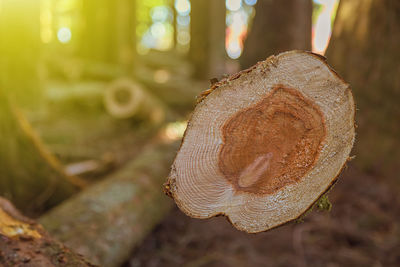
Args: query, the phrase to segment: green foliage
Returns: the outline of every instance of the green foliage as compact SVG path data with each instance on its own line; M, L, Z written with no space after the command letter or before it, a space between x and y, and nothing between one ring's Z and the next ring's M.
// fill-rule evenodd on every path
M325 211L330 211L332 207L332 205L329 200L327 194L324 194L324 195L320 197L320 199L316 202L314 206L318 208L318 210Z

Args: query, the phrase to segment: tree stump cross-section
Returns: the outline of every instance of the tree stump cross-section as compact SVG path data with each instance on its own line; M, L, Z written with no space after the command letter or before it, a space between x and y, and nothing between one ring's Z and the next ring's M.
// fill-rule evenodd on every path
M289 51L269 58L244 71L226 78L215 84L202 95L192 115L179 151L172 166L165 188L166 192L173 198L180 209L188 215L195 218L207 218L218 215L225 215L237 229L251 233L265 231L296 219L306 212L333 184L347 160L354 142L355 132L354 117L355 109L352 94L349 86L326 62L324 57L309 52L299 51Z

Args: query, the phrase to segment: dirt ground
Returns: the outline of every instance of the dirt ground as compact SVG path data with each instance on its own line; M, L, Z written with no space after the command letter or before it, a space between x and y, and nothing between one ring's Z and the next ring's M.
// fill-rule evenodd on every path
M132 253L131 259L125 263L122 267L150 266L186 266L190 267L209 266L315 266L400 266L400 178L396 168L388 168L381 166L388 158L370 154L376 160L374 165L364 159L357 158L344 170L329 196L333 206L330 212L315 210L306 216L303 223L293 223L261 234L247 234L234 229L223 216L206 220L190 219L175 207L163 221ZM64 116L63 120L48 124L38 122L35 126L54 153L66 163L82 160L100 155L105 151L115 156L116 167L141 152L139 148L146 136L146 131L142 132L132 124L113 120L101 112L88 110L83 116ZM88 124L87 129L97 129L89 133L73 132L67 129L86 129L79 126L83 123ZM84 149L81 157L76 148ZM358 151L357 155L365 155L365 151ZM381 143L381 139L372 141Z
M150 266L186 266L190 267L211 266L325 266L333 267L338 266L400 266L400 206L399 183L384 177L376 171L368 173L362 172L351 164L343 173L329 196L334 208L329 212L315 210L306 217L302 223L293 223L261 234L246 234L234 229L224 217L219 217L206 220L191 219L175 208L171 212L165 219L144 241L133 253L131 258L123 267Z

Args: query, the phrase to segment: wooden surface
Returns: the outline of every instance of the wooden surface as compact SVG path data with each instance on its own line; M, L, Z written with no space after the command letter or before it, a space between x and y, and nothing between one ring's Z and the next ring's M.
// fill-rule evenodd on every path
M195 218L207 218L218 215L226 215L236 228L251 233L263 231L276 227L297 218L307 211L334 182L347 160L354 141L354 104L350 86L330 68L323 57L308 52L292 51L273 56L249 69L234 75L217 83L203 95L190 120L180 149L173 164L166 186L167 190L182 211Z

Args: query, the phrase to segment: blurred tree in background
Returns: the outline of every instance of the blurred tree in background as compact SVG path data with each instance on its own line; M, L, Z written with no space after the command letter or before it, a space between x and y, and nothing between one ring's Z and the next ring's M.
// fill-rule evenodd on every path
M39 75L41 68L41 54L39 12L39 5L34 1L7 0L1 2L0 27L0 132L0 168L1 172L0 183L0 194L9 198L19 207L25 210L42 209L44 203L51 198L54 204L70 195L76 190L65 180L63 171L57 160L46 150L40 140L32 130L29 123L22 114L18 106L26 108L38 108L42 102L43 93L42 82Z
M196 78L200 78L205 79L219 76L224 72L225 52L224 48L225 36L225 16L226 8L223 0L192 0L191 29L191 37L189 57L195 68L194 74ZM204 14L210 14L207 16Z
M123 0L102 0L98 1L82 1L82 32L80 40L80 55L85 59L105 63L117 64L130 69L135 60L134 56L136 48L135 29L136 14L135 1Z
M256 5L256 15L249 35L244 44L245 48L244 52L240 60L242 68L247 68L264 59L270 55L279 53L285 51L296 49L305 50L311 50L311 29L312 23L311 19L312 11L312 0L287 0L285 1L258 1Z
M397 170L400 157L399 149L400 143L400 107L399 103L400 95L400 55L398 51L400 42L400 1L394 0L371 0L367 1L355 0L341 0L333 34L333 39L329 47L327 56L329 61L352 87L355 97L358 112L357 116L358 134L355 148L356 162L366 170L374 172L378 171L398 177Z
M2 0L0 12L0 87L11 96L13 100L18 102L22 105L37 105L42 95L41 81L39 77L41 53L42 48L40 37L40 5L35 1L13 0Z

